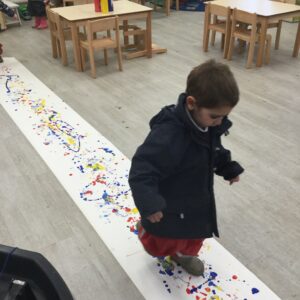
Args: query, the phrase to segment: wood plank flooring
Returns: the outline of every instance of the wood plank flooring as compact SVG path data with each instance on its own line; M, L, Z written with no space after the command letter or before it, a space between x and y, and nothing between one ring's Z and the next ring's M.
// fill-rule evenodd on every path
M136 148L144 139L148 131L148 121L162 106L176 102L178 94L184 90L186 78L191 68L208 59L214 58L230 65L238 81L241 92L241 101L231 115L234 126L224 142L232 151L234 158L242 163L246 170L240 183L230 187L220 179L216 180L217 207L221 234L219 242L261 279L284 300L300 299L299 289L300 275L300 221L300 95L300 60L291 57L297 24L284 23L282 31L279 51L272 48L270 65L259 69L245 70L246 56L235 53L230 63L222 59L219 36L215 46L206 53L202 51L203 12L172 12L168 18L161 13L153 13L153 42L169 49L167 54L155 55L152 59L142 58L124 61L124 72L118 72L115 53L110 53L109 66L104 65L102 54L98 55L97 80L91 79L88 68L85 73L76 73L72 59L72 48L68 46L70 66L64 68L58 60L52 59L49 32L33 30L30 23L24 21L22 27L11 27L6 31L0 33L0 40L4 47L4 56L14 56L62 99L105 136L126 155L131 158ZM4 111L0 107L0 243L40 252L50 260L65 280L76 299L88 300L107 299L144 299L141 295L45 164Z

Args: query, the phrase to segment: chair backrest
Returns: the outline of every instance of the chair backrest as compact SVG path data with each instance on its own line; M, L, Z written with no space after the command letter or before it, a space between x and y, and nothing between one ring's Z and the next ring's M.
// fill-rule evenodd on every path
M232 28L234 28L236 27L236 23L238 22L246 24L251 25L251 32L256 33L257 29L257 15L254 13L249 13L235 8L233 9L232 18Z
M119 38L119 26L118 17L116 16L117 17L112 17L104 18L93 21L88 21L87 24L87 37L88 41L92 41L94 38L94 33L106 31L111 30L115 30L116 34L116 40L120 39Z
M47 8L46 11L47 16L49 24L51 34L52 34L58 38L59 39L65 39L64 32L64 28L65 30L68 28L67 24L62 21L57 13L53 12L50 8Z
M210 15L214 15L228 18L226 17L230 16L230 7L226 7L215 4L213 4L209 2L207 5L208 12Z
M51 34L55 35L56 36L58 32L57 21L57 20L56 16L60 17L48 7L46 9L46 12L48 20L50 30Z

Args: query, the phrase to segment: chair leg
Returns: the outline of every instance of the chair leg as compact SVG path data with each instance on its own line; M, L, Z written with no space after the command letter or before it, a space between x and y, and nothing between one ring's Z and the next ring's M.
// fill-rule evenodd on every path
M91 47L89 50L89 56L91 71L91 76L94 78L96 78L96 68L95 64L94 51Z
M247 45L248 44L244 41L240 39L238 39L238 52L239 54L243 53L244 49Z
M105 47L104 52L104 57L105 65L108 65L108 57L107 50Z
M210 46L214 46L215 42L216 32L214 29L212 32L210 44L212 45Z
M51 38L52 54L53 58L57 58L58 57L57 42L55 37L51 34Z
M121 48L120 45L117 47L117 52L118 60L119 70L122 71L123 71L122 60Z
M254 55L255 46L255 42L251 42L250 40L249 45L248 56L247 61L246 68L251 68L252 66L253 59Z
M86 51L85 49L81 47L80 50L81 61L82 65L83 71L85 70L86 60Z
M230 40L228 48L228 52L227 59L230 60L232 59L232 55L235 41L235 37L232 36Z
M268 35L266 41L265 57L265 64L269 64L270 63L270 59L271 45L272 38L271 35Z
M56 45L57 43L57 49L58 57L61 58L62 57L61 48L60 42L57 38L56 42L57 41Z
M214 46L215 42L216 32L215 30L212 30L211 41L211 46ZM213 24L216 24L217 22L217 17L215 14L213 17Z
M279 45L281 32L282 25L282 21L281 19L278 23L276 34L275 44L275 48L276 50L279 49Z
M204 52L207 52L208 50L209 31L210 14L209 13L207 8L206 7L205 12L204 26L203 37L203 48Z
M224 50L225 42L225 34L222 34L221 41L221 50Z
M296 37L294 44L293 52L292 56L294 57L298 57L299 53L300 43L300 23L298 23L298 27Z
M68 64L67 54L65 42L63 39L61 42L60 40L61 56L62 64L65 66L69 65Z

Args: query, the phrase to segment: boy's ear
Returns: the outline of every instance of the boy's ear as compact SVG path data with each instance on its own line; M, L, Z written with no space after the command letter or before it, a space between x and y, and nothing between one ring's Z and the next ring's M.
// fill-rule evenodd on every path
M193 96L189 96L186 98L186 102L188 110L192 111L192 109L193 111L196 105L196 100Z

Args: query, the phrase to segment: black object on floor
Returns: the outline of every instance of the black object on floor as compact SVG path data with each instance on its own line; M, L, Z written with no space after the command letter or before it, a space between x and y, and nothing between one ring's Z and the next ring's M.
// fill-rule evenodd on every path
M16 248L0 245L0 299L3 300L74 300L68 288L62 278L52 265L41 254Z

